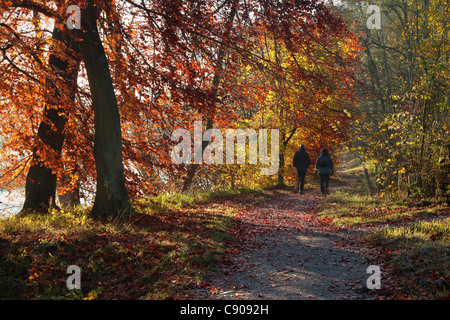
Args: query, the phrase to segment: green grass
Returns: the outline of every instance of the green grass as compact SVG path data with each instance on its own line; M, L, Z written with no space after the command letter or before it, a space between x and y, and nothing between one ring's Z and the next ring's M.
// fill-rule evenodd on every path
M150 196L143 200L139 200L139 204L149 210L156 212L165 212L195 205L196 204L203 204L208 203L216 199L237 196L235 195L256 194L254 195L262 194L262 191L257 189L243 188L238 188L234 190L223 190L219 189L210 191L203 191L199 190L194 192L177 192L154 196Z
M319 206L322 216L328 218L332 219L333 223L339 226L355 226L362 223L367 223L374 222L373 219L379 217L378 213L381 203L381 201L375 198L368 197L364 184L360 180L356 182L341 188L332 193L323 200Z
M396 278L396 285L395 290L397 297L413 299L437 299L447 295L450 288L450 222L448 206L441 204L434 204L424 205L420 203L408 202L404 199L400 199L393 197L386 198L368 197L362 178L360 177L358 181L340 189L327 197L320 205L320 215L330 220L333 225L364 230L366 234L365 240L369 246L376 246L384 249L387 263L392 264L394 269L393 273Z
M450 287L450 218L434 219L427 221L417 221L410 224L397 227L386 226L371 237L373 242L385 246L396 253L392 255L392 261L395 267L394 274L399 278L398 286L406 297L413 298L426 298L433 299L442 297L448 294Z
M423 244L428 245L432 243L445 246L450 239L450 231L449 218L443 219L434 219L430 221L417 221L406 226L396 227L386 226L374 236L388 245L395 244L405 246L412 244L417 244L421 245Z
M193 285L199 285L214 269L216 264L221 258L226 242L235 238L232 232L235 212L240 206L258 201L258 192L242 189L229 192L216 191L209 193L178 194L150 198L138 205L139 214L127 218L108 221L91 219L84 209L75 209L71 211L53 211L47 214L32 213L22 217L14 217L0 221L0 299L91 299L95 298L118 299L168 299L179 298L183 291ZM66 281L69 276L66 272L69 265L78 265L81 269L81 290L67 290ZM222 203L223 198L232 198L239 194L239 201Z

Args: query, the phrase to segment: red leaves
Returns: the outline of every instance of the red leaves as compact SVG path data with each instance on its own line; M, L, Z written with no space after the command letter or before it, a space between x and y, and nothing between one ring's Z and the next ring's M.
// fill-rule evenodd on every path
M166 177L179 177L184 168L173 166L170 160L171 141L167 138L177 126L188 128L194 120L210 118L216 127L234 127L242 117L240 108L249 110L251 115L264 104L270 90L274 89L272 80L262 81L260 75L276 73L277 80L285 78L296 83L300 91L288 96L298 97L298 101L289 99L289 103L300 106L289 110L292 122L302 118L312 132L342 138L320 120L325 115L329 117L340 113L329 113L323 106L337 108L323 103L333 90L327 88L324 78L335 88L333 95L351 103L352 97L344 87L350 86L351 80L346 71L353 70L355 43L340 17L333 15L329 8L311 1L304 2L290 1L249 2L244 6L233 1L206 5L201 2L170 2L159 0L139 4L116 2L102 3L102 10L108 13L99 26L108 39L105 45L122 120L123 154L129 192L137 196L174 189L179 182L176 178L164 184L159 177L163 171ZM74 61L72 50L66 50L60 41L51 40L47 32L40 32L38 27L47 25L52 18L43 14L37 19L30 11L6 7L1 9L7 19L1 43L11 43L12 48L5 49L5 63L0 66L3 76L0 91L5 103L0 105L2 135L6 137L0 158L11 160L11 152L28 156L36 145L35 136L47 101L52 97L43 82L56 83L61 93L58 106L67 118L63 155L43 151L42 156L48 166L57 173L61 185L73 184L72 191L81 184L82 189L94 191L96 178L93 153L94 127L90 91L86 84L86 73L81 69L74 99L73 87L58 81L58 73L47 66L48 50L41 50L49 41L53 44L49 50L63 61ZM258 55L267 44L267 39L273 39L287 57L293 56L280 65L266 57L273 53ZM1 183L20 173L19 179L23 179L29 164L26 158L13 160ZM67 184L63 179L64 175L69 173L75 162L77 171ZM320 48L336 48L336 43L342 43L342 51L329 54ZM345 118L336 117L342 132L347 124ZM285 129L288 125L283 116L275 126ZM136 19L109 19L122 15L132 16ZM346 82L347 86L336 85L336 79ZM262 115L271 113L262 109ZM6 61L15 61L13 66Z
M254 206L239 210L238 215L238 227L235 231L236 241L229 243L220 267L221 272L218 277L213 279L209 298L230 297L281 299L298 298L299 294L307 297L336 297L357 288L362 283L358 278L364 271L359 270L365 261L354 261L358 256L342 254L340 247L333 246L333 241L340 230L331 226L317 215L317 203L322 198L313 191L302 195L293 195L289 193L267 194L265 200ZM343 281L344 286L339 286L335 281ZM340 279L344 271L348 279ZM357 298L361 298L361 294L351 293Z

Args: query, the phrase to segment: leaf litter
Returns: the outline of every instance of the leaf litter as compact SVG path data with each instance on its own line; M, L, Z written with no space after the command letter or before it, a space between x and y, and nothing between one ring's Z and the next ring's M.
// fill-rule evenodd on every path
M356 231L331 225L328 220L318 216L317 204L324 198L317 190L311 190L303 195L280 191L267 197L267 201L258 203L239 211L236 217L237 222L234 230L235 240L229 242L216 273L211 276L204 285L193 288L185 296L189 299L267 299L273 300L288 299L365 299L369 298L365 284L369 275L366 271L372 260L369 248L364 248L358 240L362 236Z

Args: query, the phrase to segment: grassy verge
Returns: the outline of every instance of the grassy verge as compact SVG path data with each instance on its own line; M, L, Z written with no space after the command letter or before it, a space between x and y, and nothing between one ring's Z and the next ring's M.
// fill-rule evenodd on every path
M180 298L179 293L190 285L202 283L220 259L226 242L232 239L233 218L236 208L232 203L222 204L221 201L213 202L219 197L232 197L237 194L248 194L243 199L248 198L249 204L256 199L258 193L253 193L249 190L240 190L232 192L215 192L207 194L178 195L150 198L139 205L140 214L125 220L102 221L90 219L85 210L55 211L48 214L33 214L23 217L14 217L0 221L0 299L9 299L167 299ZM78 265L81 270L81 290L68 290L66 284L68 278L67 269L71 265ZM206 206L205 201L214 201Z
M223 199L237 196L238 195L245 195L250 194L257 195L261 195L263 191L247 188L238 188L234 190L224 190L202 191L198 191L186 193L174 193L165 195L151 196L144 200L140 200L138 205L142 206L153 212L166 212L198 204L206 204L216 199Z
M326 198L321 205L321 215L328 218L337 226L360 229L367 234L364 239L369 246L378 248L387 264L392 267L393 283L384 290L383 294L396 299L437 299L449 296L450 284L450 220L449 207L444 204L431 204L427 206L418 203L406 202L400 199L381 199L368 197L361 177L358 181L338 190Z

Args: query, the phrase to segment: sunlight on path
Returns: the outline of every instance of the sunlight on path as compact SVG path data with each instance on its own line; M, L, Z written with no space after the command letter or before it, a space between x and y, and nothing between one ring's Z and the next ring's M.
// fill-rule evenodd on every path
M287 299L364 299L363 285L368 277L366 270L369 264L361 249L343 244L351 237L347 230L332 227L317 216L317 205L323 197L316 191L311 191L303 195L281 192L271 197L268 201L243 211L238 215L239 225L236 242L229 248L216 275L211 278L208 286L193 293L194 298L205 299L270 299L274 300Z

